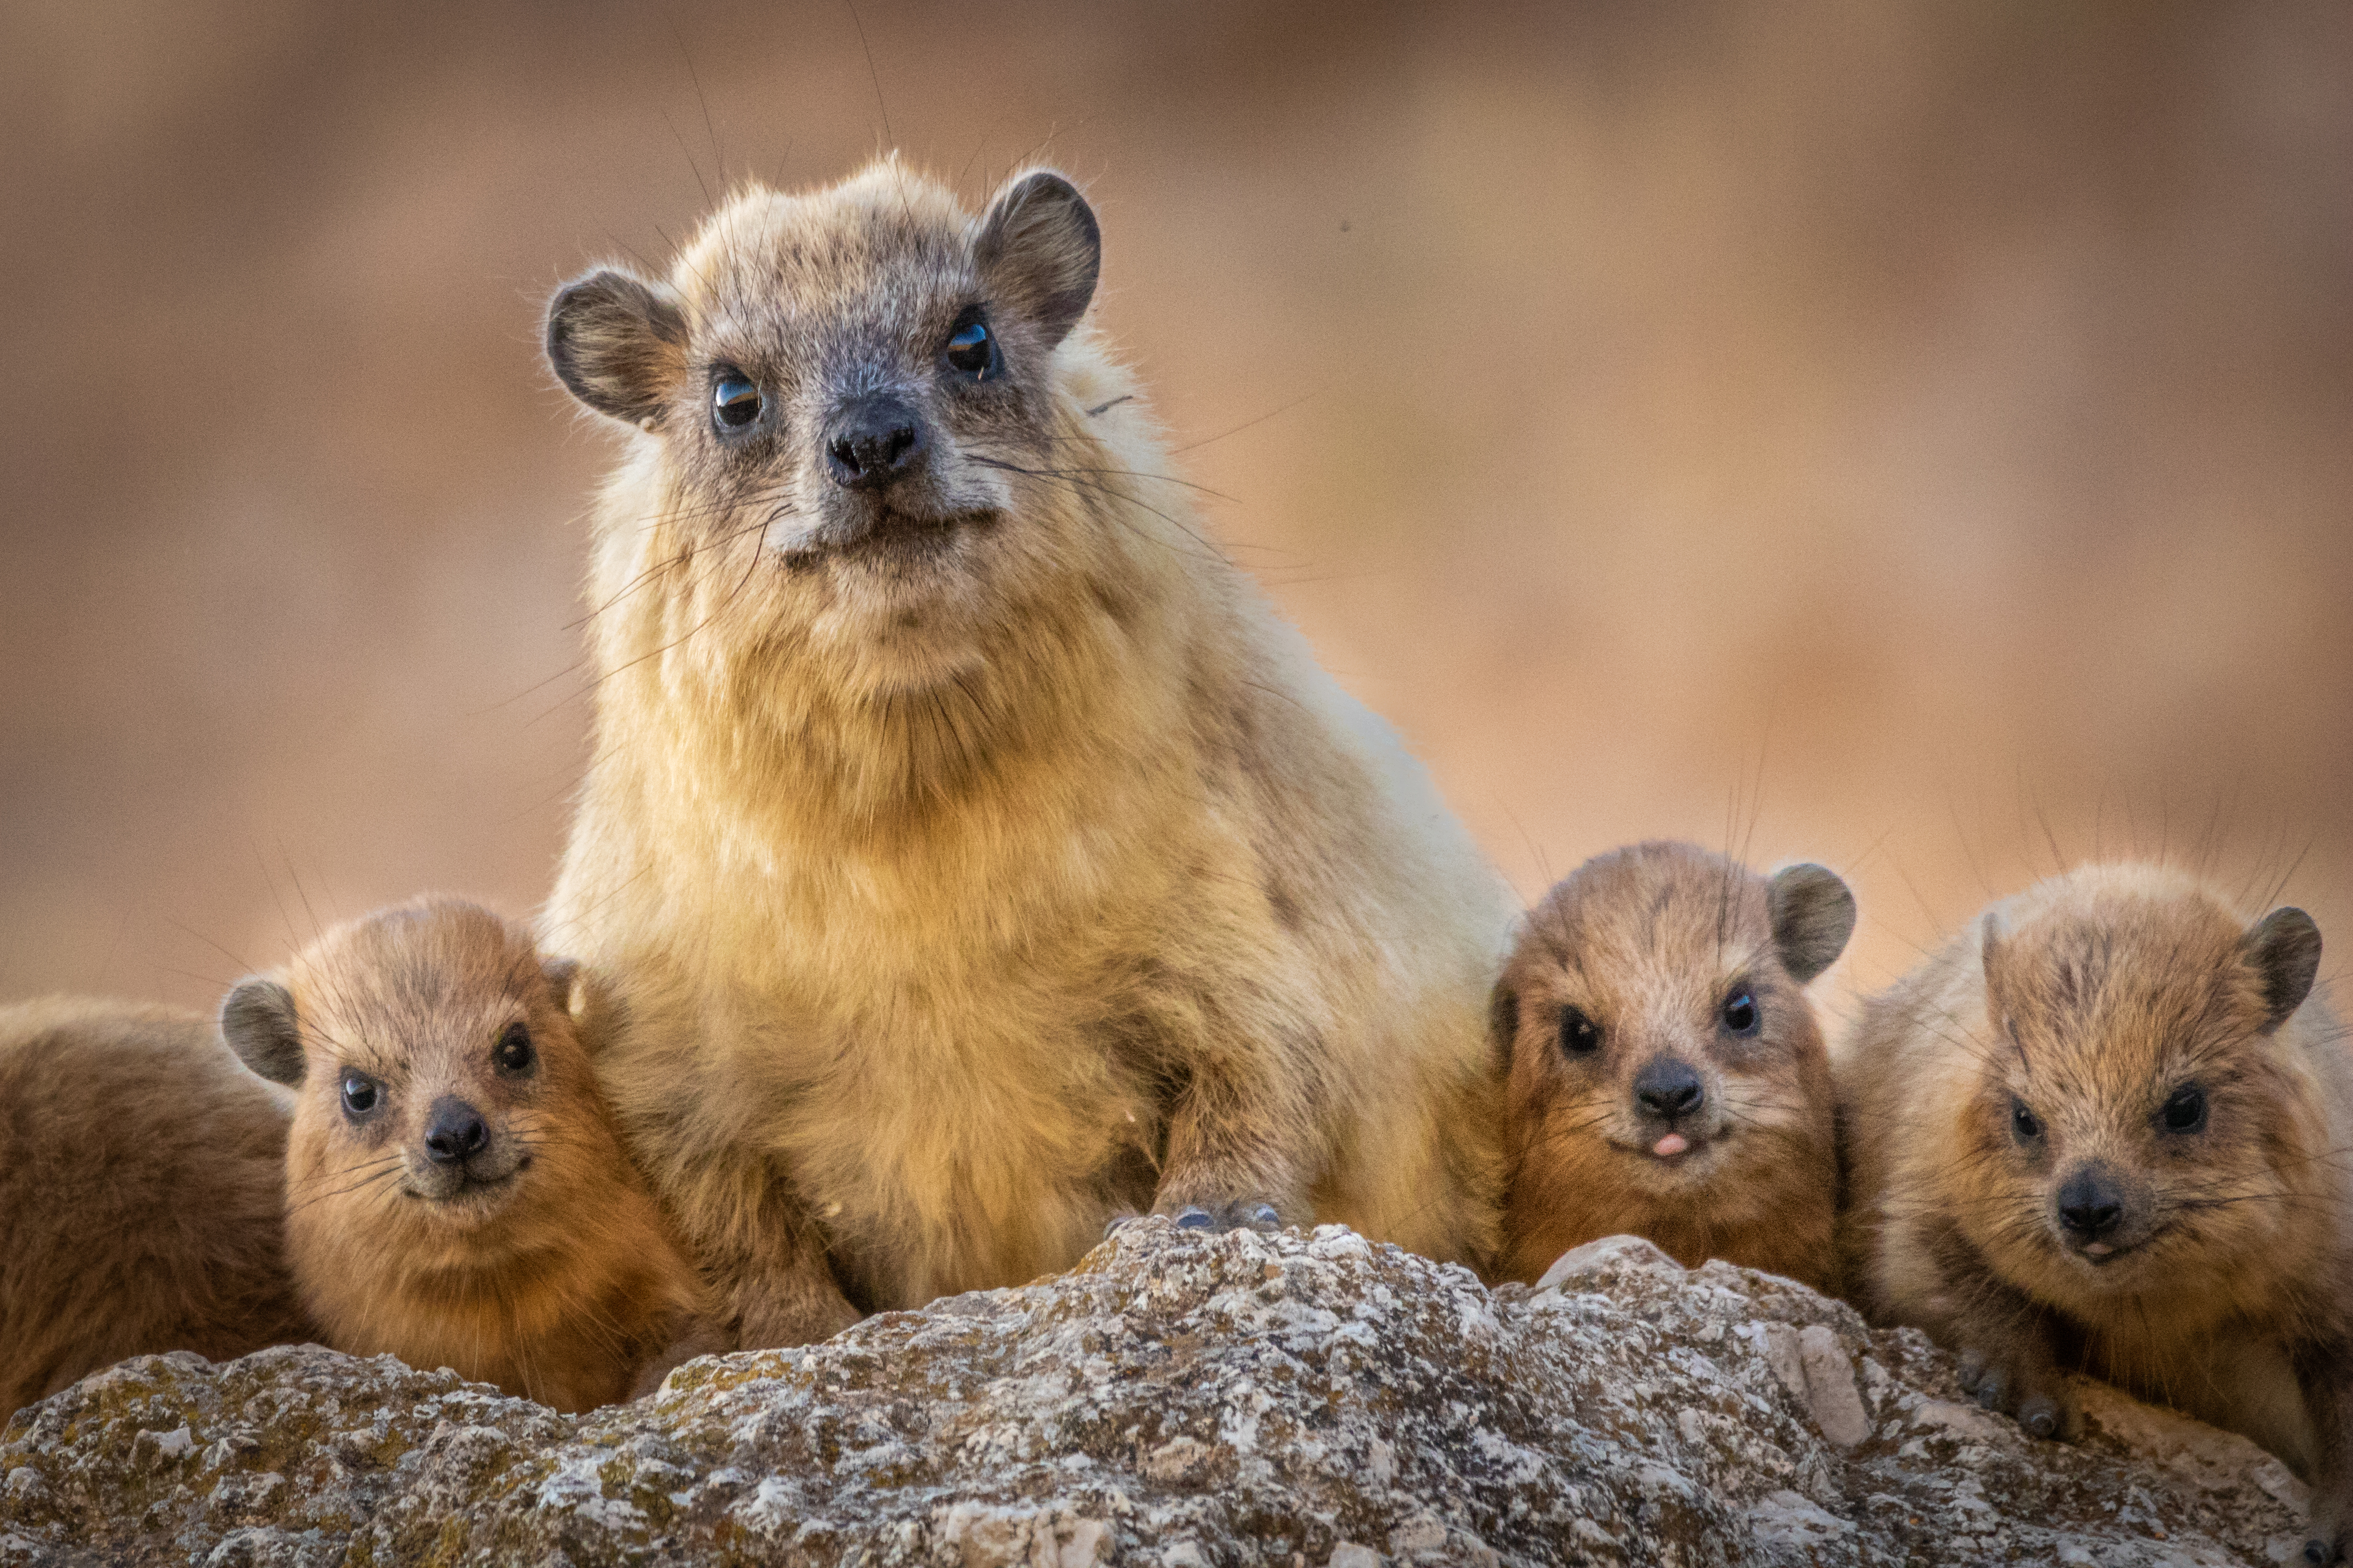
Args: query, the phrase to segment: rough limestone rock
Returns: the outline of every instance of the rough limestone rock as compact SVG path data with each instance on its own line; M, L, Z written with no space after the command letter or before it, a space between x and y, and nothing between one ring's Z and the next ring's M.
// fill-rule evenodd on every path
M218 1366L185 1353L128 1362L17 1415L0 1438L0 1564L196 1563L232 1568L427 1563L1093 1565L1472 1563L2267 1563L2300 1546L2304 1489L2252 1444L2094 1388L2089 1437L2073 1448L2034 1440L1963 1398L1948 1359L1914 1332L1871 1332L1851 1310L1788 1281L1715 1263L1688 1274L1646 1243L1619 1237L1570 1253L1540 1288L1487 1291L1471 1276L1326 1226L1311 1234L1190 1236L1148 1220L1129 1226L1067 1277L871 1319L821 1347L695 1361L649 1401L573 1418L398 1362L285 1347Z

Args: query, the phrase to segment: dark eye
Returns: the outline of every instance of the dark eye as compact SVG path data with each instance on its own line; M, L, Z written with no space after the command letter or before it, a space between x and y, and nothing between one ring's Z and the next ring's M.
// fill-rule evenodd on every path
M379 1089L376 1082L365 1075L356 1071L347 1071L343 1076L341 1090L343 1103L347 1115L354 1120L364 1118L375 1109L379 1100Z
M1568 1056L1582 1056L1590 1054L1599 1048L1601 1042L1600 1031L1592 1020L1573 1005L1563 1011L1560 1032L1561 1049Z
M950 335L944 352L948 363L956 372L982 382L1001 369L997 342L985 321L975 318L960 323Z
M754 384L738 373L723 373L713 384L712 414L714 424L723 433L740 430L752 425L760 416L764 404L762 394Z
M1735 992L1725 1003L1722 1014L1724 1026L1732 1034L1742 1037L1754 1036L1760 1026L1761 1015L1751 993L1745 988Z
M494 1049L494 1062L499 1071L509 1076L519 1076L531 1071L535 1060L535 1054L527 1026L519 1020L507 1026L501 1035Z
M2170 1131L2186 1133L2200 1131L2206 1123L2208 1112L2207 1100L2201 1088L2193 1084L2178 1089L2165 1104L2161 1113L2164 1125Z
M2014 1134L2022 1142L2031 1142L2040 1138L2043 1130L2040 1121L2022 1101L2013 1098L2012 1124Z

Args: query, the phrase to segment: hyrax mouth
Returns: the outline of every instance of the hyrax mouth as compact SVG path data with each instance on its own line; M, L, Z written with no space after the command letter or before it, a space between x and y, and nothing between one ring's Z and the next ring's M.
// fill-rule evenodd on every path
M453 1215L503 1206L519 1186L522 1173L531 1163L526 1156L502 1171L466 1172L428 1175L405 1184L404 1194L438 1211Z
M985 531L999 520L994 509L932 513L911 511L893 505L878 505L871 515L847 525L828 525L783 551L786 566L804 571L831 562L901 569L937 564L969 535Z

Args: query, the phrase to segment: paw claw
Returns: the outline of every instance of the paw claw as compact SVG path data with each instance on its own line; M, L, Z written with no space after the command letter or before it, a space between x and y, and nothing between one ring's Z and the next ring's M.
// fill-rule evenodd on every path
M1280 1215L1271 1204L1261 1202L1245 1208L1243 1216L1246 1222L1254 1227L1264 1230L1272 1230L1280 1227Z
M2327 1543L2320 1539L2312 1539L2304 1544L2302 1556L2306 1563L2316 1564L2325 1564L2331 1561L2334 1554Z
M1205 1231L1215 1228L1215 1219L1207 1210L1195 1205L1188 1205L1178 1210L1173 1222L1179 1230Z
M2046 1408L2034 1411L2025 1416L2022 1425L2035 1436L2048 1439L2055 1436L2058 1429L2058 1418L2055 1411Z
M1104 1240L1109 1240L1139 1216L1132 1212L1124 1212L1113 1215L1105 1224L1103 1235Z

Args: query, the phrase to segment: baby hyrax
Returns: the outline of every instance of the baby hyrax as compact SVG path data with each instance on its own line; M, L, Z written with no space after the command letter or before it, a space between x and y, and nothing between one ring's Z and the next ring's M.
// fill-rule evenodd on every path
M1838 1180L1831 1080L1823 1040L1804 988L1842 952L1855 921L1855 903L1843 880L1819 865L1797 864L1767 878L1690 843L1648 842L1595 857L1554 888L1532 911L1493 998L1492 1030L1505 1064L1505 1150L1510 1164L1500 1276L1533 1281L1566 1249L1622 1232L1646 1237L1689 1267L1713 1257L1835 1289L1834 1218Z
M282 1258L282 1191L289 1097L245 1070L226 1048L211 1018L169 1006L52 997L0 1007L0 1423L14 1411L129 1356L186 1349L217 1361L312 1336Z
M1024 1281L1073 1265L1122 1211L1152 1209L1197 1227L1332 1220L1439 1258L1483 1262L1494 1240L1495 1121L1481 1020L1511 920L1506 891L1392 734L1342 691L1202 531L1134 384L1084 323L1102 255L1096 218L1077 189L1046 171L1013 178L976 217L943 187L888 160L836 186L790 195L750 187L712 215L662 281L602 269L562 289L550 307L547 349L563 384L612 424L622 450L596 508L592 587L597 742L543 931L614 981L622 1025L598 1067L650 1177L715 1281L747 1347L821 1339L865 1311Z
M2079 868L2004 902L1867 1007L1838 1056L1841 1112L1851 1138L1850 1268L1866 1307L1883 1320L1919 1325L1960 1351L1973 1392L2044 1436L2073 1437L2081 1420L2062 1365L2075 1365L2253 1437L2306 1473L2316 1488L2307 1561L2332 1562L2346 1549L2353 1468L2353 1070L2340 1029L2312 991L2322 945L2313 920L2290 907L2249 921L2217 893L2179 872L2142 864Z
M543 960L523 933L471 904L435 899L389 910L331 930L279 974L243 981L222 1005L223 1032L257 1073L299 1090L284 1173L289 1260L306 1302L332 1347L361 1355L388 1352L420 1368L444 1367L562 1410L579 1411L645 1394L687 1355L726 1348L709 1326L699 1281L626 1155L588 1059L598 1011L595 989L575 964Z

